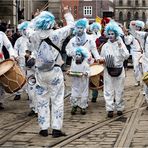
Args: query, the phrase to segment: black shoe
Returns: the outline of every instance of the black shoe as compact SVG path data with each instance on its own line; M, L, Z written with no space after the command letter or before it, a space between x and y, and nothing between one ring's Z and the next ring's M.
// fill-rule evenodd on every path
M84 115L86 114L86 109L84 108L81 109L81 114Z
M65 133L60 130L53 129L52 133L52 137L55 138L63 136L67 136Z
M121 111L117 111L117 115L119 116L123 115L123 112Z
M77 106L73 106L71 111L71 115L75 115L77 110Z
M44 136L42 137L47 137L48 135L48 130L41 130L39 133L39 135Z
M14 98L14 100L20 100L21 99L21 95L16 95Z
M98 98L92 98L91 102L95 103L97 99Z
M36 116L37 112L36 114L32 109L28 114L28 116Z
M0 110L4 110L3 104L1 102L0 105Z
M113 111L108 111L108 115L106 115L110 118L114 117L113 116Z

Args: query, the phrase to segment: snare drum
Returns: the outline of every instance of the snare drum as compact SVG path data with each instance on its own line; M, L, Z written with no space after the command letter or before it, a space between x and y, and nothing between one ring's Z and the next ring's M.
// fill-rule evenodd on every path
M21 69L16 63L16 62L11 59L7 59L7 60L1 62L0 65L0 82L4 87L5 91L8 93L13 93L18 91L19 90L24 86L26 82L26 78Z
M89 84L90 89L91 89L94 90L92 89L98 90L103 88L103 74L104 66L102 65L100 65L96 63L95 63L91 65L90 68L90 77L89 81L90 79Z

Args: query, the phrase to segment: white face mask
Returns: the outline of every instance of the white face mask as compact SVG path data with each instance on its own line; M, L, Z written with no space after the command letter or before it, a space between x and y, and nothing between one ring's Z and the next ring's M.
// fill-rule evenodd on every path
M99 29L95 27L93 30L95 33L98 33Z
M76 27L76 33L78 36L82 36L84 32L84 28L80 26Z
M135 27L136 31L140 31L141 29L141 27L137 26L136 25L136 29Z
M115 33L113 31L109 31L108 33L108 37L111 42L114 42L116 38Z

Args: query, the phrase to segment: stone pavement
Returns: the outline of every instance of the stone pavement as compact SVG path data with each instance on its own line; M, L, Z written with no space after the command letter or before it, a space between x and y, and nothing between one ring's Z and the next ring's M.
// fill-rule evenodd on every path
M50 135L47 137L42 137L37 134L40 130L37 121L36 117L28 119L27 115L30 110L28 106L28 102L26 94L24 92L22 99L18 101L13 101L13 96L5 99L5 110L0 112L0 143L2 140L1 148L32 148L49 147L54 144L64 139L66 137L54 138ZM86 115L82 115L79 113L73 116L70 113L71 109L69 101L69 97L65 99L64 120L63 131L65 131L68 136L72 135L90 126L96 124L94 123L103 121L107 119L106 114L105 107L105 103L101 92L100 90L98 99L96 103L93 103L89 101L89 105L88 110ZM122 121L118 120L120 121L111 122L111 123L98 129L94 132L83 136L76 140L70 143L66 147L107 147L113 147L122 130L125 125L126 120ZM147 126L148 118L148 112L143 108L140 118L137 122L136 127L135 133L133 134L132 141L130 144L131 147L139 146L143 147L148 145L148 140L146 140L148 136L148 130ZM133 73L131 68L127 72L127 76L125 86L125 95L126 111L134 107L135 102L138 97L137 97L142 90L141 87L134 87ZM70 89L70 78L66 76L66 82L67 94ZM25 118L28 122L22 122ZM6 137L3 136L7 133ZM49 128L49 134L51 131Z

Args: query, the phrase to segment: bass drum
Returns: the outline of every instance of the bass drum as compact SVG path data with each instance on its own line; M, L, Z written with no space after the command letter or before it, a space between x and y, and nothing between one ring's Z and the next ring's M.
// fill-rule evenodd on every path
M89 87L90 89L95 90L103 89L103 76L104 66L102 65L100 65L96 63L95 63L91 65L90 68L90 72Z
M11 59L8 59L0 63L0 82L4 88L7 93L12 93L16 92L22 88L25 84L26 82L26 78L21 69L16 63L16 62Z

